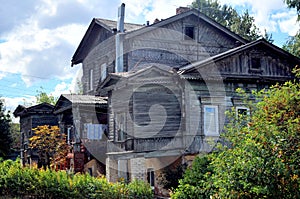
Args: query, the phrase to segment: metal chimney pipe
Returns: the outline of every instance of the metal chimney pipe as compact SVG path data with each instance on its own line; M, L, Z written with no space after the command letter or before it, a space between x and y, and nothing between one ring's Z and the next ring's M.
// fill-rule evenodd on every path
M124 31L124 21L125 9L125 5L126 4L122 3L118 10L118 16L117 27L117 31L123 33Z
M123 59L123 49L124 31L124 21L125 9L125 5L126 4L122 3L118 10L118 14L117 29L117 33L115 38L116 48L116 54L115 67L115 71L116 73L121 72L123 72L124 69L123 68L124 64Z

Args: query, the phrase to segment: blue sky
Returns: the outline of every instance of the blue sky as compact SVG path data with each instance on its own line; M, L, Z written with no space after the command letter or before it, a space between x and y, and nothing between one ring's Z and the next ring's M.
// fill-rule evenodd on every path
M83 36L91 21L95 17L111 19L116 19L118 7L123 1L126 5L125 18L125 22L139 23L143 24L147 21L153 22L155 18L164 19L174 15L177 7L190 5L193 0L126 0L122 1L116 0L28 0L24 1L14 0L0 0L1 5L0 12L0 96L5 99L6 108L13 111L18 104L34 104L36 91L43 87L46 92L58 97L60 94L73 92L77 81L75 77L80 76L80 64L73 67L70 66L71 58ZM262 31L265 29L272 34L276 45L282 46L289 36L294 35L299 28L299 24L296 24L296 11L287 9L282 0L218 0L222 4L227 4L237 8L239 12L244 12L247 8L250 14L255 18L255 23Z

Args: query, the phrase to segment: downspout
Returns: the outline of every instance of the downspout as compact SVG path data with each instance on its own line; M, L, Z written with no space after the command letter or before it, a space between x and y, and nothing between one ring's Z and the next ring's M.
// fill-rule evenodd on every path
M124 19L125 9L125 5L126 4L122 3L118 10L118 15L117 28L116 41L115 39L116 47L116 56L115 67L115 71L116 73L121 72L123 72L124 68L123 69L124 64L123 57L123 51L124 33Z

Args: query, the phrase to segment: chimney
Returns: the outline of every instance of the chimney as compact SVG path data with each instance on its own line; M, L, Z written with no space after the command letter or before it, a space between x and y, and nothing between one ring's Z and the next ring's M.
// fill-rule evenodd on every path
M125 5L126 4L122 3L118 10L118 16L117 27L117 31L120 32L124 32L124 19L125 9Z
M186 12L190 10L190 8L186 7L180 7L176 8L176 15L179 14Z
M124 66L123 57L123 49L124 31L124 21L125 9L125 5L126 4L122 3L118 10L118 14L117 29L117 33L115 38L116 50L116 56L115 67L115 71L116 73L121 72L123 72L123 64Z

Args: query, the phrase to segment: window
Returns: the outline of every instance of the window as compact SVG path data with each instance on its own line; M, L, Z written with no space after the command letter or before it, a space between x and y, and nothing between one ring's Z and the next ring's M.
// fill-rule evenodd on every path
M256 70L261 69L261 62L260 58L256 57L253 58L252 56L251 61L251 69L255 69Z
M89 176L93 176L93 169L92 168L88 168L88 173L91 175Z
M239 115L244 116L249 115L249 109L245 107L236 107L236 111L237 117Z
M128 171L128 164L127 160L118 160L118 176L119 178L123 178L123 180L127 181L129 180Z
M242 125L247 125L248 121L249 118L246 116L250 115L249 108L240 106L241 107L236 107L236 115L238 120L240 120Z
M106 129L106 125L100 124L85 123L84 125L84 129L85 135L84 134L83 138L86 138L90 140L101 140L105 129Z
M219 134L219 130L218 113L218 107L216 106L209 105L205 105L204 108L204 135L209 136L218 136Z
M117 139L117 141L124 141L126 138L126 132L125 134L126 128L126 117L125 113L118 113L116 116L115 123L115 127Z
M93 69L90 69L89 74L89 90L93 90Z
M107 74L107 65L105 62L103 65L102 63L100 70L101 68L101 81L102 81L106 78Z
M149 186L154 187L155 183L155 176L154 169L153 168L149 168L148 170L147 168L147 182L151 185Z
M191 40L195 39L194 28L195 30L194 26L185 26L184 31L184 39L187 40Z

